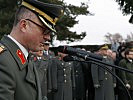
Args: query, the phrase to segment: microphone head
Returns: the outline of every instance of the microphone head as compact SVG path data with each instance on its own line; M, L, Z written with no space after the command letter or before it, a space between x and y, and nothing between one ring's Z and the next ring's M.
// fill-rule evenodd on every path
M89 57L100 60L104 59L103 58L102 56L94 53L88 52L84 50L79 49L67 46L59 46L58 48L58 52L59 52L71 55L83 58L87 57L85 56Z

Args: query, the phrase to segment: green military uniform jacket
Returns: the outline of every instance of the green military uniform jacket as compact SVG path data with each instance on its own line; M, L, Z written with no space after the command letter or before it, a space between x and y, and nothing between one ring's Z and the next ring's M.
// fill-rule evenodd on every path
M98 65L94 64L91 65L92 77L94 85L98 85L100 86L96 88L95 86L95 100L115 100L114 93L114 87L113 85L116 81L114 77L113 79L113 77L107 70L103 69ZM111 64L113 64L113 62L112 58L108 57L107 58L103 58L103 62ZM108 66L104 66L102 65L103 67L107 67L109 69L114 72L114 68L113 70L112 68Z
M51 67L51 71L52 75L51 74L52 80L52 87L54 91L52 92L54 92L52 98L49 99L48 97L48 100L72 100L72 81L71 79L72 75L71 77L72 73L72 69L73 63L71 62L65 62L61 60L56 59L58 58L54 58L50 60L52 61L51 65L48 66Z
M6 36L4 36L1 41L0 50L0 100L40 100L42 99L41 94L40 83L38 83L39 81L38 75L35 67L34 64L29 61L30 62L28 62L20 49L11 39Z
M123 71L122 70L119 74L119 76L123 81L125 84L129 84L131 86L131 90L133 90L133 74ZM133 62L128 62L130 61L126 59L122 59L119 64L119 66L120 66L129 70L133 71Z

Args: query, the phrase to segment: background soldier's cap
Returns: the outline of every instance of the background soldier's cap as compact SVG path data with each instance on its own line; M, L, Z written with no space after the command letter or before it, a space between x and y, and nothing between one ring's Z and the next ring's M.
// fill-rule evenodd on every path
M107 44L103 44L105 45L101 45L99 49L100 50L108 50L109 48Z
M45 3L35 0L23 0L21 4L21 6L23 6L29 9L35 13L44 25L48 27L51 31L56 32L55 27L57 21L62 14L63 16L63 7L59 5L53 4Z
M133 53L133 47L127 47L125 50L125 55Z
M133 47L129 47L127 48L128 50L133 52Z

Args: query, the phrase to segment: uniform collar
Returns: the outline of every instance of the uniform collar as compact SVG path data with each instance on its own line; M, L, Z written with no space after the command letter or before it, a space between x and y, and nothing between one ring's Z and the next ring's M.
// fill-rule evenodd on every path
M6 35L1 39L1 42L8 50L14 59L15 61L16 59L16 64L17 62L19 69L20 67L20 70L24 69L27 65L28 63L28 59L27 61L25 56L17 44L10 38Z
M104 56L102 57L106 59L107 57L108 56Z
M17 44L25 56L26 59L28 57L28 53L27 49L26 49L16 40L10 35L8 35L9 38Z

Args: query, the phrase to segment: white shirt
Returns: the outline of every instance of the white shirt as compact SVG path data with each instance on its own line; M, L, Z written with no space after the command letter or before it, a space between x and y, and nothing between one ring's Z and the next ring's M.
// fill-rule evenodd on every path
M38 60L42 59L40 58L42 57L37 57Z
M48 52L49 51L44 50L44 54L49 55Z
M22 46L19 42L12 37L13 36L8 35L8 37L16 43L19 47L25 56L26 60L28 56L28 52L27 49Z

